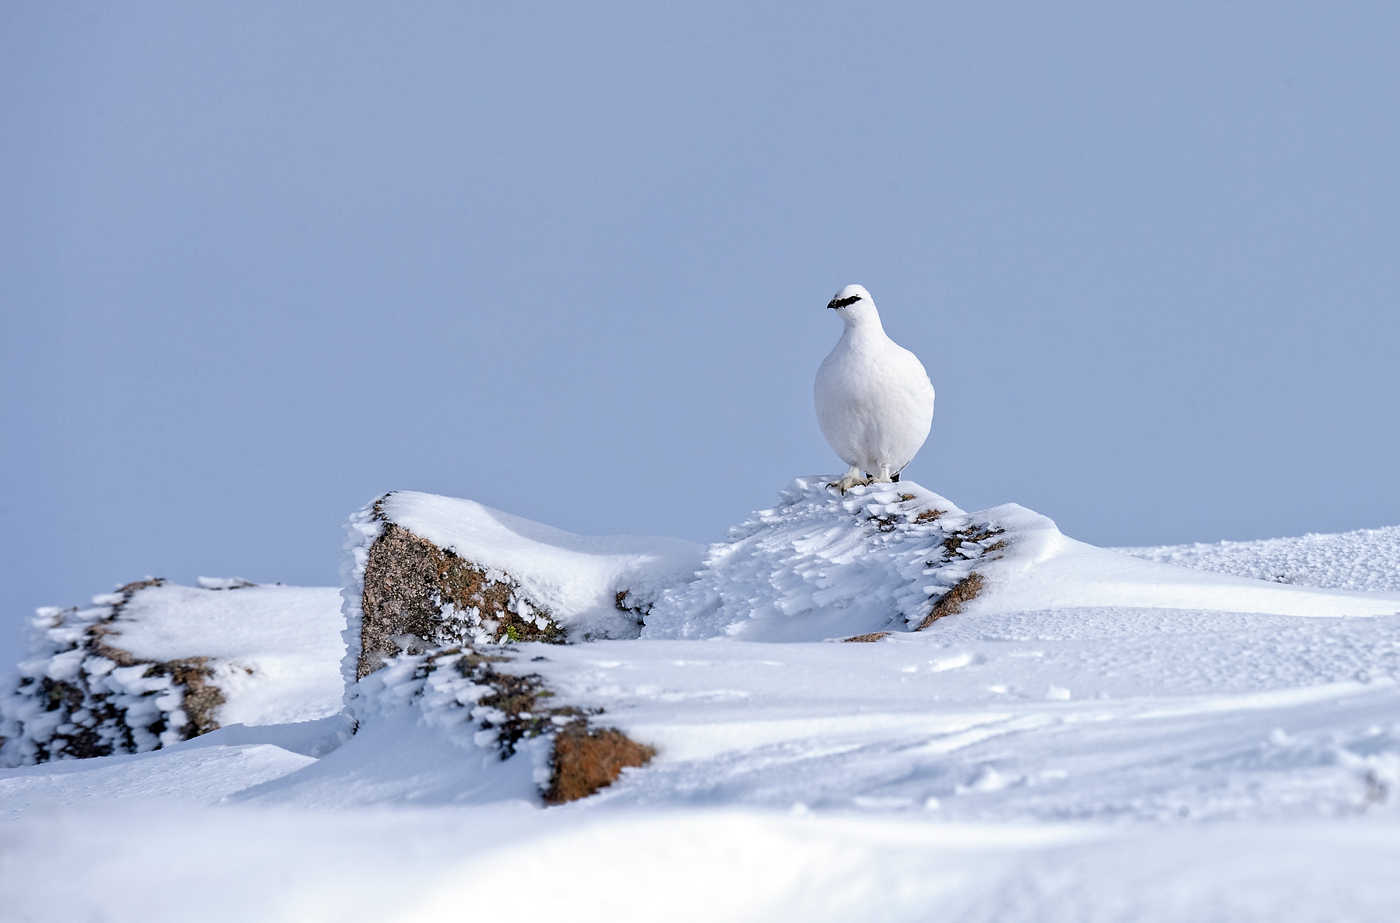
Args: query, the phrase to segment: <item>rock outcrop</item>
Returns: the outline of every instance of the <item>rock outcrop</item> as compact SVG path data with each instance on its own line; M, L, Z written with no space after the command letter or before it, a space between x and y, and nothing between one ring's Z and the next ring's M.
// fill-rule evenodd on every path
M663 590L649 617L642 637L657 639L699 639L717 637L762 641L880 640L892 633L924 630L972 602L988 584L982 570L1001 559L1018 540L1019 507L967 514L943 497L910 482L859 487L843 494L827 487L828 477L797 478L782 494L781 504L732 529L728 541L711 546L696 580Z
M204 734L228 723L272 724L323 718L338 711L341 688L335 666L343 623L332 589L257 586L242 580L204 580L201 587L182 587L161 579L145 579L94 599L91 608L43 608L30 622L29 653L0 695L0 764L9 766L150 751Z
M540 791L549 804L586 796L613 782L624 768L646 764L655 751L609 727L599 712L560 703L538 675L525 671L516 643L533 642L556 644L604 638L636 638L644 618L662 589L692 579L704 547L672 539L578 536L502 513L471 501L398 491L379 498L350 520L348 531L345 602L347 703L355 721L372 720L390 709L417 709L424 724L448 731L466 745L494 750L503 761L529 749Z

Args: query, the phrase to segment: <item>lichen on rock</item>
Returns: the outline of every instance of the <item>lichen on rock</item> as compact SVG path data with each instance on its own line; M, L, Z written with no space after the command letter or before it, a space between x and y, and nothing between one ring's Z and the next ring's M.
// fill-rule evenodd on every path
M363 577L362 620L356 678L362 678L381 666L385 659L403 653L421 653L442 646L497 643L504 640L561 643L565 635L545 606L529 599L510 575L485 569L391 522L386 522L369 550Z

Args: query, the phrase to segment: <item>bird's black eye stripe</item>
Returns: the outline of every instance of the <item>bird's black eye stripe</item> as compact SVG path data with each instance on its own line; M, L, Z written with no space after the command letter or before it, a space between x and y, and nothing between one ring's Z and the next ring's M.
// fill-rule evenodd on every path
M852 304L860 300L862 296L858 295L853 295L843 299L834 299L828 304L828 308L841 308Z

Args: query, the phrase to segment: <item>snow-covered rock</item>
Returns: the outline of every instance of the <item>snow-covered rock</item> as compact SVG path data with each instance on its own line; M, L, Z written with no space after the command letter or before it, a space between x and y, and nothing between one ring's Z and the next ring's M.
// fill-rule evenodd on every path
M1092 546L1064 536L1050 519L1013 503L970 514L912 482L857 487L844 494L828 487L829 477L798 478L783 494L781 503L731 531L728 541L711 546L696 581L666 589L647 618L644 639L728 638L759 641L811 641L928 628L932 620L951 611L979 614L1102 607L1167 608L1301 616L1373 616L1400 613L1400 592L1376 593L1325 591L1167 565Z
M343 568L347 650L344 667L347 684L365 677L390 657L462 644L487 644L510 640L568 641L638 637L643 619L663 589L693 578L705 550L700 545L671 538L576 535L462 499L397 490L380 497L353 516L347 527L346 559Z
M576 536L465 500L412 492L390 492L355 514L348 523L344 576L346 704L358 736L372 735L412 714L418 726L470 750L491 752L506 760L525 750L533 779L549 801L573 800L612 782L624 767L644 764L653 752L610 728L593 724L588 710L550 705L551 692L536 675L509 666L517 654L502 645L533 641L554 643L637 637L644 616L664 588L692 579L704 547L675 539Z
M667 588L646 620L643 637L651 639L729 637L741 640L804 641L928 627L932 618L957 610L935 610L940 600L968 580L978 566L1013 551L1016 536L985 515L969 516L948 500L911 482L855 488L844 494L826 486L832 477L797 478L783 493L781 503L731 531L728 542L711 545L697 580Z
M143 752L169 746L227 725L281 725L320 719L340 711L343 687L337 666L342 652L340 633L344 625L335 589L252 585L246 581L201 579L201 588L186 587L153 578L123 586L117 593L95 597L90 608L43 608L31 619L28 655L0 692L0 763L12 766L52 760Z

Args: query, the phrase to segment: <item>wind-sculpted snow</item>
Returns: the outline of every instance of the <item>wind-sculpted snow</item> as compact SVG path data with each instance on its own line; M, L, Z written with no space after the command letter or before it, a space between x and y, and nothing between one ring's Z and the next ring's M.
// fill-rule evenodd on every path
M1221 573L1295 585L1357 591L1400 591L1400 525L1335 534L1312 534L1291 538L1113 549L1139 558Z
M844 494L826 486L830 477L797 478L782 494L782 503L732 530L728 542L712 545L696 581L665 590L645 621L644 639L731 637L742 640L805 641L894 630L916 630L933 611L938 599L971 573L984 556L989 560L1012 550L1017 537L986 516L968 516L948 500L910 482L856 488Z

